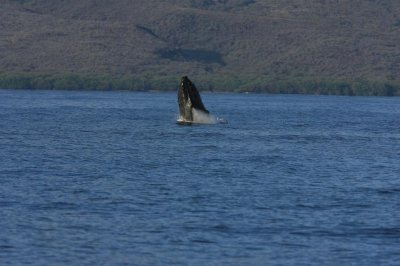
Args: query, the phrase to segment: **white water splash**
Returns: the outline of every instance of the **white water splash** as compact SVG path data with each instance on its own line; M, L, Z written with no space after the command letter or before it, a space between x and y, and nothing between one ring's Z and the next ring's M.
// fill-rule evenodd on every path
M193 116L193 121L186 121L183 117L179 116L177 118L177 123L180 124L225 124L229 123L224 119L219 117L216 117L212 115L197 109L192 108Z
M192 109L193 115L193 121L194 123L205 124L216 124L217 122L216 118L213 115L209 114L206 113L200 110L194 108Z

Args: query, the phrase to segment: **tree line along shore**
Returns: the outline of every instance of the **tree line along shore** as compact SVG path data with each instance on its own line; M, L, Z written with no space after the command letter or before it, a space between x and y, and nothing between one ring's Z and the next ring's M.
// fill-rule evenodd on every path
M262 93L285 94L305 94L328 95L367 96L400 96L400 82L388 80L334 79L323 77L311 77L293 76L280 77L253 75L242 75L244 76L230 75L223 76L194 76L190 77L201 91L230 92L243 92ZM156 76L152 75L134 76L120 76L73 74L46 74L0 73L0 89L54 90L86 90L109 91L174 91L178 88L180 76Z

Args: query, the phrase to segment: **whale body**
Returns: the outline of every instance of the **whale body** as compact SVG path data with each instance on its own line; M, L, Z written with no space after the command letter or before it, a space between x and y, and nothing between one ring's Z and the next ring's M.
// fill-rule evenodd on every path
M179 117L177 123L182 124L190 124L198 122L201 123L201 121L196 121L196 116L197 118L199 113L203 117L209 117L209 111L205 107L203 103L200 95L194 84L191 82L187 76L181 78L180 86L178 92Z

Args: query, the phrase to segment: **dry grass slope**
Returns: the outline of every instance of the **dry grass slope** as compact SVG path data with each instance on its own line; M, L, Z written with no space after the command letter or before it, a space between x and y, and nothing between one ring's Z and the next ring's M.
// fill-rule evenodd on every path
M324 79L362 81L367 80L394 83L400 83L400 2L396 0L367 1L363 0L346 1L302 0L295 1L283 0L258 1L254 0L151 0L147 1L131 0L68 0L0 0L0 73L58 74L63 73L85 75L106 75L114 77L131 76L141 77L148 76L165 77L191 75L202 79L215 79L220 76L235 79L242 77L267 77L277 80L285 79L302 80Z

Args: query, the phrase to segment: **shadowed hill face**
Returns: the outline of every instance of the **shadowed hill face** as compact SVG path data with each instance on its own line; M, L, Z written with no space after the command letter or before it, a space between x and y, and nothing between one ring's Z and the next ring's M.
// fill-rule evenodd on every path
M121 75L178 75L183 72L192 75L225 75L254 74L280 76L308 76L395 79L400 78L400 17L400 2L392 0L374 1L307 1L195 0L149 1L127 0L80 1L44 0L0 0L0 72L70 72Z

